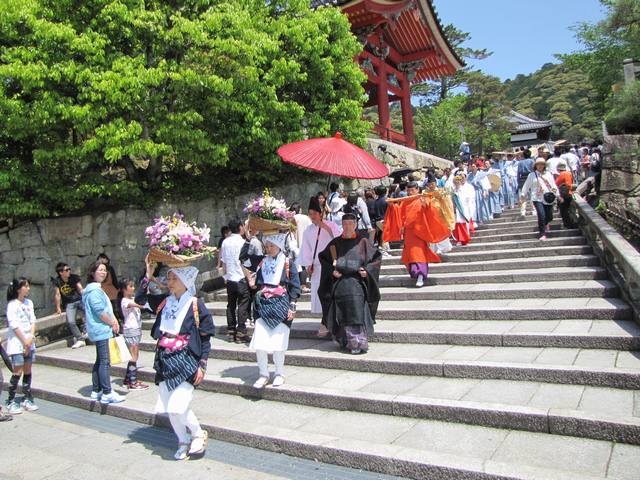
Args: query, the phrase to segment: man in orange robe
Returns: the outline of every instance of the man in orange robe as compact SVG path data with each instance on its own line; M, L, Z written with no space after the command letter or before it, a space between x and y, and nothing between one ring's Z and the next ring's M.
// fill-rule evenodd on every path
M434 262L439 263L441 258L430 249L429 243L437 243L449 237L450 233L449 228L436 208L427 197L420 196L420 191L416 182L410 182L407 188L408 197L404 199L399 199L400 203L392 203L395 199L388 200L390 208L387 209L383 237L384 241L398 241L401 235L404 241L402 260L412 278L416 278L416 284L418 288L423 286L428 274L428 264Z

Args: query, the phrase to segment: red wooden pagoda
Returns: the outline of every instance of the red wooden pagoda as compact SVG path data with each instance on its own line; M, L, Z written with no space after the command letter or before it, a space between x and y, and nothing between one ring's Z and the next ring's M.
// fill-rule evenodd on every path
M365 47L356 59L367 75L366 89L369 99L367 106L377 105L379 121L374 128L383 139L415 148L411 102L410 85L452 74L464 65L447 40L430 0L314 0L311 7L338 6L349 18L353 32ZM389 103L400 100L402 115L403 133L391 130Z

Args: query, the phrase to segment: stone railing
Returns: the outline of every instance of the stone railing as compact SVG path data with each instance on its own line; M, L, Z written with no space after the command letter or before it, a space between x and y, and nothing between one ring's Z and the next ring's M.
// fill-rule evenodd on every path
M634 318L638 323L640 319L640 253L626 240L583 199L577 195L574 195L574 201L575 209L579 219L580 228L604 266L608 269L612 279L620 289L624 299L631 304L634 314Z

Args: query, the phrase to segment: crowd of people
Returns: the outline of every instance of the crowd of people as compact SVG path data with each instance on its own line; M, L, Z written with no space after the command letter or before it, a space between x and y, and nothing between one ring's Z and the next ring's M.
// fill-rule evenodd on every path
M402 262L419 289L428 282L429 264L441 261L440 255L471 242L478 225L500 216L507 209L519 209L524 216L530 204L538 220L539 239L545 241L556 204L566 228L573 226L568 212L574 185L584 178L598 176L597 150L589 151L587 163L573 150L494 152L488 159L462 154L452 168L413 173L390 186L344 191L334 182L326 195L323 191L311 197L305 213L299 203L292 204L294 231L257 232L248 220L232 219L221 231L218 260L227 294L226 333L230 342L244 343L255 352L259 375L253 386L260 390L270 383L277 388L285 383L285 356L288 349L290 329L302 294L309 294L311 312L320 316L317 337L331 337L340 348L353 355L367 353L380 298L379 278L383 256L389 256L391 247L402 248ZM167 414L179 442L175 459L196 458L205 452L208 438L191 407L194 390L204 379L215 329L213 317L202 300L196 296L195 283L198 272L193 266L168 267L146 260L144 275L139 279L119 280L107 256L102 253L90 267L85 284L64 261L57 264L53 281L55 312L66 316L75 349L85 347L87 339L96 349L90 398L105 405L125 401L125 397L111 388L110 339L121 332L131 356L122 385L132 391L150 388L138 379L137 364L142 333L141 312L147 310L155 317L150 336L157 342L154 364L159 395L155 410ZM6 413L0 409L0 422L24 411L34 411L38 408L31 393L32 367L35 357L35 317L33 304L29 298L29 279L17 278L11 283L7 296L8 339L6 351L11 368ZM272 378L268 366L269 353L276 367ZM83 310L85 331L80 328L77 316ZM22 401L17 401L17 388L22 379Z

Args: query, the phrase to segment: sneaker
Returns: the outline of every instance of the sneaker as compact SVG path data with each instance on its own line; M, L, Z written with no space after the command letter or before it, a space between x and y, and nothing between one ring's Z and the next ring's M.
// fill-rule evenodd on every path
M272 383L273 388L274 387L278 387L282 386L285 382L285 380L283 376L281 375L276 375Z
M188 451L189 456L199 456L204 454L207 447L208 441L208 432L204 429L201 436L197 436L192 439L190 447Z
M350 352L352 355L358 355L362 353L362 350L360 349L351 349Z
M0 422L12 421L13 419L13 417L11 415L5 414L3 410L0 407Z
M541 235L543 236L539 237L540 242L541 241L545 241L547 240L547 236L545 235Z
M77 340L71 347L73 349L75 349L80 348L86 346L86 345L85 341L81 340Z
M25 399L21 404L22 408L27 411L32 412L39 410L39 407L30 399Z
M269 380L269 378L264 376L260 376L253 385L253 387L257 389L261 389L265 387L267 384Z
M175 460L182 461L180 460L185 460L188 456L190 445L189 443L182 444L181 442L175 454L174 455Z
M120 403L125 401L125 397L120 395L117 393L112 391L110 394L102 395L100 399L100 403L103 404L107 404Z
M326 338L330 333L328 329L322 324L321 323L319 329L317 332L317 337L320 338Z
M8 404L7 411L8 414L13 415L23 414L23 410L20 405L20 404L14 401L12 401L12 402Z
M92 391L90 397L91 400L94 401L98 400L101 398L102 394L102 392L98 392Z
M391 257L391 255L388 251L382 250L381 253L382 257L387 258Z
M424 283L423 277L422 275L418 275L418 277L416 281L416 287L419 288L423 287Z
M235 343L250 343L251 339L251 336L247 334L248 333L242 331L238 331L235 337Z
M145 390L149 388L149 385L141 382L138 379L136 382L130 383L132 382L126 383L127 388L130 390Z

